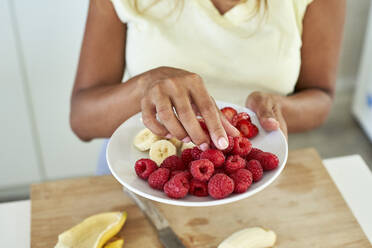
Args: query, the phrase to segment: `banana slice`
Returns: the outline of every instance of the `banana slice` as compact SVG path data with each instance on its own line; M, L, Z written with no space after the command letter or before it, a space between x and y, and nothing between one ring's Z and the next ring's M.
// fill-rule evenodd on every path
M179 140L176 138L170 138L172 139L168 139L176 148L177 150L181 148L183 143L183 142Z
M182 143L181 152L186 149L192 148L196 146L194 143L190 142L188 143Z
M160 137L152 133L149 129L145 128L146 129L141 130L135 137L133 141L134 146L139 150L141 151L145 151L150 149L151 145L155 142L160 139Z
M151 146L149 154L150 159L151 159L157 163L157 165L160 165L163 161L164 159L168 157L176 154L177 152L176 148L170 141L166 140L159 140L154 143Z
M249 228L241 230L232 234L219 245L218 248L266 248L273 247L276 241L276 233L270 230L265 230L259 227L255 227L253 228Z

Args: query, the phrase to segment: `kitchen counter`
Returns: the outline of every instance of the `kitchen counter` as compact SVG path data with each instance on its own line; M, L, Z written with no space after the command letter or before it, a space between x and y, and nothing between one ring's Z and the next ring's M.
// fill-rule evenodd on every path
M372 200L362 194L362 189L372 189L372 175L365 163L359 156L351 156L324 160L324 165L332 179L328 175L315 151L311 149L291 151L286 169L280 177L268 188L254 196L236 203L210 208L187 208L173 207L162 204L156 204L169 220L171 225L187 246L208 247L213 247L233 230L254 225L262 225L278 232L278 247L313 247L322 240L322 247L341 247L346 244L350 247L370 247L367 237L372 242L371 212ZM159 247L155 232L139 210L122 192L121 187L111 176L64 180L32 186L32 227L31 247L52 247L56 242L57 234L79 222L84 218L100 211L125 210L129 213L128 222L121 233L127 240L126 247L134 247L142 242L152 242L155 247ZM29 201L0 204L0 237L4 246L25 247L30 238L28 231L30 226L29 212L30 208ZM276 210L262 214L266 207L260 205L271 199L276 193L277 197L286 196L286 199L278 199L270 207ZM306 204L313 197L323 194L331 194L325 199L314 199L315 204L310 206L301 204L297 198L301 198ZM330 218L332 225L326 226L322 225L312 227L310 224L315 221L323 221L318 217ZM230 209L231 213L211 219L207 212L215 213L226 212ZM302 180L305 175L311 175L313 179L318 178L318 183L309 184L310 180ZM234 210L241 209L241 205L246 207L247 213L241 216ZM328 231L332 231L332 236L337 235L339 239L328 244L330 237ZM216 229L219 223L231 224L223 230ZM174 216L188 211L188 216L178 218L174 221ZM297 188L290 182L297 178L298 174ZM333 180L344 199L345 203L332 182ZM314 172L305 171L309 166L313 167ZM253 209L259 208L259 211L250 211L254 203ZM284 218L291 211L291 218ZM305 226L300 222L312 222ZM307 243L301 243L307 236ZM334 209L329 214L325 211ZM281 213L283 218L276 217ZM305 185L301 190L301 182ZM306 192L312 186L313 190ZM286 191L280 196L280 191ZM336 216L343 217L337 220ZM289 233L290 229L296 232ZM208 233L207 229L213 229ZM351 213L355 215L356 221ZM324 231L326 236L322 235Z

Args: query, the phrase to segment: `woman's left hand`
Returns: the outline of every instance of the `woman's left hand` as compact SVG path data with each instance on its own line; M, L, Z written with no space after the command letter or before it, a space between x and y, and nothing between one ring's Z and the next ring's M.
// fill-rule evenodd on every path
M252 92L248 97L245 105L253 111L255 112L263 128L267 131L271 131L276 130L280 128L287 138L287 125L282 113L282 108L281 104L283 97L278 95L266 93L258 92Z

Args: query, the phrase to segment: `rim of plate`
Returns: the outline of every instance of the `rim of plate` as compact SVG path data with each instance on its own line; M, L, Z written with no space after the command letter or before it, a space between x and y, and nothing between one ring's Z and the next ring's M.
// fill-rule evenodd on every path
M201 207L221 205L241 200L249 197L261 191L270 185L281 173L286 165L287 160L288 156L288 143L286 138L283 132L280 129L272 132L279 132L280 136L285 142L285 154L284 159L279 168L275 172L269 180L259 187L241 194L231 195L229 197L221 199L215 199L208 201L197 202L187 201L180 199L167 199L151 195L144 192L134 187L122 180L120 176L116 172L110 162L108 158L108 151L111 144L111 138L109 140L106 150L106 160L108 164L110 170L115 179L119 182L125 187L129 190L145 198L155 201L172 205L194 207ZM220 101L216 101L217 104L232 106L240 109L243 108L247 110L251 113L253 112L250 109L230 103ZM122 123L115 131L111 137L112 138L124 123ZM255 113L252 114L255 115Z

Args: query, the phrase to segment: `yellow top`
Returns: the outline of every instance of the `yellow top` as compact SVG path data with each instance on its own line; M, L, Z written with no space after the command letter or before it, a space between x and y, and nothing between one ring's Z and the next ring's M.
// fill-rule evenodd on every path
M210 93L222 100L227 100L241 104L250 92L256 90L286 94L293 92L298 77L301 60L300 50L301 46L302 22L307 6L313 0L268 0L268 8L262 8L256 13L256 1L248 0L237 5L223 15L221 15L210 0L161 0L151 6L154 0L137 0L139 6L135 6L135 0L111 0L120 19L128 25L126 51L126 79L156 67L165 66L181 68L201 75Z

